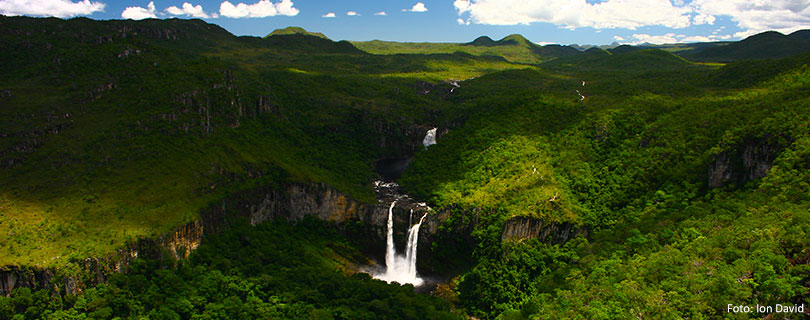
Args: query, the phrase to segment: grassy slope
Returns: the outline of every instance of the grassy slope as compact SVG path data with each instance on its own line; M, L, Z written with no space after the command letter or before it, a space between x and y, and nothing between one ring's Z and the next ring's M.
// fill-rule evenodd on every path
M502 57L513 63L536 64L554 59L559 56L573 54L554 46L542 47L531 42L519 35L510 35L498 41L489 40L464 44L458 43L406 43L375 40L371 41L358 41L352 42L356 47L364 51L375 54L450 54L459 52L482 57Z
M291 226L289 222L273 221L254 227L243 221L236 222L231 229L208 238L188 259L177 262L170 259L160 261L140 259L134 262L127 274L113 274L105 283L76 295L53 295L47 290L32 291L28 288L19 288L9 297L0 296L0 318L10 319L24 315L24 319L114 319L163 318L178 319L202 318L255 319L412 319L459 319L451 311L451 304L437 297L416 293L411 285L402 286L371 279L367 274L354 273L358 264L368 264L364 256L341 234L326 222L310 218Z
M465 82L456 98L470 116L465 125L445 135L438 145L418 155L401 181L405 188L442 206L460 202L501 218L481 218L485 223L477 227L476 266L461 277L457 289L463 305L476 316L520 316L519 309L542 317L622 318L647 315L699 318L723 315L726 301L765 305L807 299L802 275L807 269L806 251L808 228L807 174L799 173L806 165L808 86L807 56L802 56L778 63L786 71L774 78L765 76L754 86L745 87L742 83L715 81L724 74L760 74L772 64L741 63L721 68L694 64L660 51L637 51L621 54L591 53L572 59L559 59L543 65L554 72L510 71ZM740 189L730 188L710 190L706 187L706 169L714 154L735 148L752 139L765 139L786 148L771 175ZM501 225L507 217L526 215L587 225L594 231L590 242L581 238L562 247L532 242L499 244ZM768 234L755 244L751 234ZM588 97L579 102L575 90ZM553 206L551 194L559 195ZM537 173L547 178L540 182Z
M289 181L326 182L360 200L371 201L372 160L397 151L378 147L376 127L394 127L415 123L445 105L436 95L418 95L418 82L470 77L505 68L526 68L495 59L484 59L463 55L407 56L375 56L364 53L347 44L299 35L279 35L267 39L234 37L218 27L196 20L144 21L140 22L11 18L3 18L3 71L0 87L11 95L0 100L2 126L0 188L0 265L17 264L45 266L108 252L134 238L162 234L196 217L200 209L240 189Z

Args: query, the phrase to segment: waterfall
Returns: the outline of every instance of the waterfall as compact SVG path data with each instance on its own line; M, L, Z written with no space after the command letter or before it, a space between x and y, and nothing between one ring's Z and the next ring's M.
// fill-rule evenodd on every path
M374 277L388 282L397 282L403 284L409 283L415 286L419 286L423 283L422 279L418 277L416 267L416 260L419 228L427 214L426 213L420 218L418 223L410 226L407 240L405 256L397 255L393 240L393 209L398 201L393 201L390 206L388 212L387 234L386 245L386 254L385 256L386 268L385 273L374 275Z
M425 148L430 147L428 146L432 145L436 144L436 138L437 128L432 128L426 132L426 134L423 140L423 144Z
M412 226L409 231L406 252L406 257L407 265L408 269L406 270L408 275L412 275L415 279L417 277L416 272L416 260L418 241L418 235L420 226L427 214L425 213L420 219L418 223Z
M396 200L391 203L389 210L387 225L387 229L386 250L385 260L387 268L396 265L396 254L395 247L393 239L393 216L392 212L395 205L397 201Z

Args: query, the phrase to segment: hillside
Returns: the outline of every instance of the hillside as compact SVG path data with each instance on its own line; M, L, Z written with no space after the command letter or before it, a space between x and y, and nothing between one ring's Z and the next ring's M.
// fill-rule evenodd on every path
M209 204L245 188L287 181L327 183L360 200L373 200L369 181L374 159L404 153L409 147L404 141L409 127L441 119L417 120L441 107L444 101L418 91L423 82L412 78L413 74L449 72L469 63L484 68L510 67L504 62L478 61L471 57L443 56L428 58L374 57L354 49L351 44L298 35L273 36L267 39L240 38L207 30L211 26L201 21L168 20L146 22L3 18L3 80L1 160L5 169L1 173L4 214L0 264L52 265L83 257L103 254L139 237L160 235L196 218ZM357 73L364 68L377 68L368 76ZM464 68L463 78L475 68Z
M313 36L325 39L330 40L327 36L319 32L309 32L302 28L290 26L290 27L275 30L266 36L264 37L267 38L272 36L281 35L286 35L299 34Z
M807 40L807 33L757 35L740 42L673 48L620 47L581 51L565 46L540 46L516 34L496 41L484 36L465 44L334 41L291 27L264 37L238 37L202 20L108 20L0 17L0 270L0 318L215 318L462 319L761 318L782 316L766 312L729 314L728 305L810 305L810 133L810 53L760 51L753 61L747 54L762 44ZM397 251L407 250L426 285L382 281L379 271ZM698 63L679 51L715 60L729 63Z
M536 64L556 58L579 54L578 50L565 46L554 45L540 46L528 40L523 36L515 34L496 41L486 36L480 37L469 43L401 43L376 40L372 41L356 41L351 43L362 50L374 54L427 54L463 52L475 56L485 57L489 56L502 57L512 63Z

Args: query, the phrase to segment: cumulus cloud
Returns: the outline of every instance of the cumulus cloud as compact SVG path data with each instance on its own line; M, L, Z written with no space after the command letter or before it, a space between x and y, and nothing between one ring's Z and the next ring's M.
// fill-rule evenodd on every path
M298 14L299 10L293 7L294 5L291 0L283 0L275 4L268 0L261 0L256 3L252 4L239 3L235 5L228 1L221 2L219 13L222 16L232 18L260 18L279 15L294 16Z
M675 33L669 33L665 35L636 34L632 37L637 40L633 43L636 44L648 43L655 44L670 44L679 42L676 37Z
M769 30L773 30L788 33L810 26L810 1L806 0L694 0L690 1L676 0L608 0L590 3L585 0L558 1L554 0L455 0L453 4L460 16L468 15L468 21L479 24L502 25L528 24L538 22L552 23L567 28L591 27L600 29L607 28L623 28L632 30L645 26L662 26L672 28L684 28L694 25L713 25L718 17L725 16L736 22L738 27L745 30L734 35L742 37Z
M425 3L419 2L418 2L409 9L404 9L401 11L420 12L424 12L428 11L428 10L424 4Z
M357 12L353 11L348 11L347 14L349 16L357 16L358 14Z
M626 44L636 45L648 43L653 44L674 44L683 43L708 42L726 40L730 39L732 35L711 35L707 36L699 35L687 35L671 33L668 33L663 35L637 34L632 34L633 41L625 41L625 39L619 36L614 36L615 40L620 41Z
M156 13L154 2L150 1L147 6L147 8L139 7L126 7L120 16L124 19L140 20L150 18L157 18Z
M35 1L29 0L0 0L0 14L11 16L23 15L42 16L51 16L63 18L81 15L88 15L97 12L103 11L106 5L101 2L92 2L88 0L84 0L79 2L73 2L69 0L39 0Z
M166 9L166 13L167 12L172 15L186 15L197 18L209 18L210 16L205 13L201 5L197 5L195 6L185 1L182 5L182 9L175 6L171 6Z
M810 1L804 0L772 0L766 1L760 0L756 1L746 0L694 0L691 4L696 10L704 14L716 16L729 16L743 31L734 35L738 37L744 37L765 31L774 30L787 34L807 27L810 23Z
M327 13L321 16L324 18L335 18L336 16L337 15L333 12L328 12L330 13Z
M382 16L386 16L388 14L385 11L382 11L374 13L374 15Z
M612 0L596 3L589 3L584 0L558 1L552 0L536 0L532 1L518 0L455 0L454 6L460 14L468 13L473 22L481 24L504 25L529 24L535 22L545 22L552 23L569 28L587 27L602 28L621 28L634 29L638 27L650 25L658 25L675 28L683 28L690 25L690 18L691 8L677 6L668 0Z

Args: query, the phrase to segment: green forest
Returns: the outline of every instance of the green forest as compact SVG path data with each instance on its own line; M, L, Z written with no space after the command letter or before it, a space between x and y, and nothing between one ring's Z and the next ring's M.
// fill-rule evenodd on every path
M238 37L202 20L105 21L0 16L0 259L0 272L53 270L53 286L19 285L0 298L0 319L684 319L797 319L810 313L810 167L810 53L795 52L797 37L767 34L724 45L697 45L687 48L648 47L578 50L568 47L535 45L517 34L497 41L483 37L467 44L445 44L335 41L299 28L282 29L265 37ZM380 263L385 244L363 220L318 219L313 212L284 212L254 226L239 205L265 190L281 193L292 185L327 185L355 203L380 206L373 184L377 159L413 157L398 183L407 195L428 204L439 223L418 253L419 273L436 279L427 290L375 279L363 268ZM133 259L124 272L110 273L102 283L66 293L68 278L89 284L94 276L80 267L85 259L108 256L141 239L157 239L215 209L225 216L218 232L206 232L198 247L177 260L164 248L152 248L158 255ZM803 305L806 313L732 313L729 305L770 306ZM424 148L422 139L427 129L439 128L437 144ZM757 49L787 40L784 52ZM283 215L303 214L301 221L284 220Z

